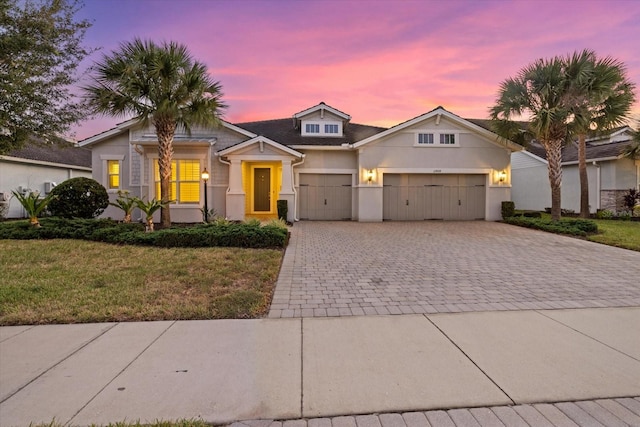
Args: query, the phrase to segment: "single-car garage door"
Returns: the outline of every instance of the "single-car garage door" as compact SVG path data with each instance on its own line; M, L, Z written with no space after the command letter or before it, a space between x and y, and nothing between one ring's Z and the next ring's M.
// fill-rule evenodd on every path
M383 178L384 183L383 192L383 220L406 220L404 221L437 219L448 220L466 220L485 219L485 175L408 174L385 174Z
M352 217L352 176L348 174L306 174L300 173L299 196L300 205L299 218L302 220L350 220Z

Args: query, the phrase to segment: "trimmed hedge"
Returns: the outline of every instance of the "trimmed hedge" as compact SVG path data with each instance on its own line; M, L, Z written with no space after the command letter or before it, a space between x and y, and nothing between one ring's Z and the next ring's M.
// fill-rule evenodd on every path
M563 219L555 222L549 219L522 217L510 217L504 219L504 222L510 224L529 228L538 229L559 234L564 234L576 236L584 236L597 233L598 229L597 225L594 221L582 219Z
M106 219L92 220L53 218L42 218L40 228L33 227L26 221L8 221L0 224L0 239L78 239L120 244L143 245L165 247L216 247L269 248L284 248L288 242L288 230L284 227L268 224L263 226L258 223L199 224L194 226L164 229L149 233L144 233L144 225L139 223L126 224Z

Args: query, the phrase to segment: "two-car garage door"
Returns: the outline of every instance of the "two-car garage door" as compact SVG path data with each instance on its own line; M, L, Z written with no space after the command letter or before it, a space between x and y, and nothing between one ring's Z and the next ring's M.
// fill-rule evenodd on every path
M383 192L383 220L403 220L407 221L436 219L449 220L466 220L485 219L485 175L414 174L385 174Z
M299 207L300 211L299 216L301 220L350 220L352 216L352 174L299 174L299 199L300 203Z

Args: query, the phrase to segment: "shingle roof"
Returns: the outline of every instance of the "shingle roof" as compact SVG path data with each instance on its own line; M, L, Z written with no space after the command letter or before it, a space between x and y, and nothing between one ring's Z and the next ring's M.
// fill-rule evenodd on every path
M302 136L299 129L294 128L292 117L284 119L279 119L253 122L237 123L237 126L259 135L261 135L287 146L339 146L343 144L351 144L386 130L386 128L351 123L345 124L343 137L318 137Z
M21 149L11 151L7 155L13 157L32 160L43 161L54 163L91 168L92 160L91 150L71 145L54 144L42 144L31 142L24 145Z

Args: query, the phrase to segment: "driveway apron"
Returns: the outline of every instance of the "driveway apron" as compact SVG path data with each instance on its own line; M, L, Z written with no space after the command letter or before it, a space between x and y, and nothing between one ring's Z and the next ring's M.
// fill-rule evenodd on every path
M481 221L459 222L425 222L368 223L346 222L298 222L291 228L292 237L284 258L269 317L309 317L404 314L481 311L640 306L640 253L568 237L498 223Z

